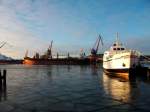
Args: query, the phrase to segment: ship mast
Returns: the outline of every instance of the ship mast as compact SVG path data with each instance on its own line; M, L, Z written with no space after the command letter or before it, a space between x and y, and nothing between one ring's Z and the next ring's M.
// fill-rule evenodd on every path
M122 43L120 43L119 38L119 33L117 31L116 41L116 45L122 45Z
M119 45L119 35L117 31L116 42L116 44Z

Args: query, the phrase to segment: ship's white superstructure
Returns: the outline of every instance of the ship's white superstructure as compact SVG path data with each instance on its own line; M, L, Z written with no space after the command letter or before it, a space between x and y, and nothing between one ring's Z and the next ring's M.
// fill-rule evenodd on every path
M126 72L131 68L134 68L139 65L140 53L138 51L127 49L122 45L123 44L119 42L118 37L117 38L114 44L112 45L114 46L111 46L110 50L104 52L103 61L103 66L104 70L112 72L114 71L115 73L115 71Z

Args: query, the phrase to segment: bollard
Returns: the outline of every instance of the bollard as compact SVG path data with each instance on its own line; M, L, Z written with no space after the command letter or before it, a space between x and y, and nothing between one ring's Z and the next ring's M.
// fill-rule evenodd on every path
M6 99L7 101L7 91L6 78L7 71L5 70L3 70L3 74L1 70L0 69L0 101L3 100L3 96L5 101Z
M6 80L7 70L3 70L3 90L4 100L7 100L7 85Z
M1 69L0 72L0 90L2 90L2 78Z
M0 90L7 88L6 87L6 77L7 71L5 70L3 70L3 75L0 69Z
M3 87L6 88L6 77L7 71L5 70L3 70Z

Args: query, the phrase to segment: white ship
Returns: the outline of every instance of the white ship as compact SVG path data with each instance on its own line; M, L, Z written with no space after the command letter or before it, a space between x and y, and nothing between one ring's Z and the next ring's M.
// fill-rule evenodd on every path
M105 72L111 72L124 73L129 72L129 69L134 68L138 66L139 66L140 62L140 52L136 51L137 50L126 49L118 39L118 35L117 34L117 38L114 44L112 44L114 45L110 47L110 50L104 52L103 61L103 67Z

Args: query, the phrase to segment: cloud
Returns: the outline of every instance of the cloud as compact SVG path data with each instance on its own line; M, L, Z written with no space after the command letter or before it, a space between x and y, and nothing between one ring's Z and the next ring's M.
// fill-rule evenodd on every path
M115 34L118 30L123 35L127 36L132 33L136 34L136 36L140 34L139 32L143 33L148 32L149 27L148 20L149 16L147 12L150 10L147 7L145 8L138 7L142 5L132 7L135 1L128 5L128 0L126 3L116 7L117 3L113 4L113 2L109 2L95 1L96 2L90 1L82 1L80 0L75 3L74 1L50 0L2 0L0 3L0 41L6 41L14 46L12 47L7 45L0 49L0 52L13 57L18 58L22 58L27 48L32 55L35 51L44 52L51 40L54 40L54 50L53 48L54 53L58 52L65 52L69 51L76 52L81 48L86 48L88 53L89 52L95 41L99 32L103 33L104 41L109 41L106 46L111 45L114 39L113 39L112 34ZM150 37L146 37L141 39L143 40L134 38L130 40L126 39L128 41L131 48L139 48L148 52L149 47L148 38ZM138 44L141 40L143 43L137 47L136 44ZM127 33L123 32L129 32Z
M4 54L8 54L6 55L11 56L14 58L20 58L24 56L25 50L30 49L32 51L34 51L45 48L46 47L44 46L49 44L45 41L44 41L38 37L28 29L25 26L21 21L17 19L16 12L18 10L10 9L12 8L8 6L10 5L4 4L2 5L0 5L0 19L1 17L0 26L0 41L5 41L12 45L11 47L7 45L0 49L0 52ZM27 6L26 4L25 6Z
M53 6L47 6L47 2L42 2L37 0L36 3L34 0L34 4L31 0L19 1L21 0L14 0L10 1L3 1L3 2L0 6L0 15L1 19L0 24L0 37L1 41L5 41L12 45L12 47L6 45L1 50L0 48L1 53L5 54L14 58L23 58L24 54L27 49L29 49L30 55L30 56L34 55L32 54L37 51L43 53L41 52L45 52L41 50L45 50L50 42L50 40L43 36L48 36L45 34L51 35L48 31L55 32L53 33L58 33L58 29L60 34L61 34L61 32L66 34L69 37L64 37L67 39L65 40L70 39L70 34L71 36L76 38L81 37L86 34L85 33L81 33L76 24L72 24L72 22L66 21L61 13ZM62 44L58 45L55 45L57 46L53 49L54 53L58 52L54 49L58 49L59 53L61 50L58 48L62 48L62 52L66 52L69 51L70 53L70 49L74 49L76 45L73 45L69 44L70 46ZM84 29L84 25L80 25L85 32L89 32L89 29L85 28ZM81 49L78 47L72 52L77 52L77 49ZM76 27L72 27L72 25L74 26ZM55 38L54 36L53 39ZM63 37L58 37L61 38ZM59 40L61 39L56 39Z

